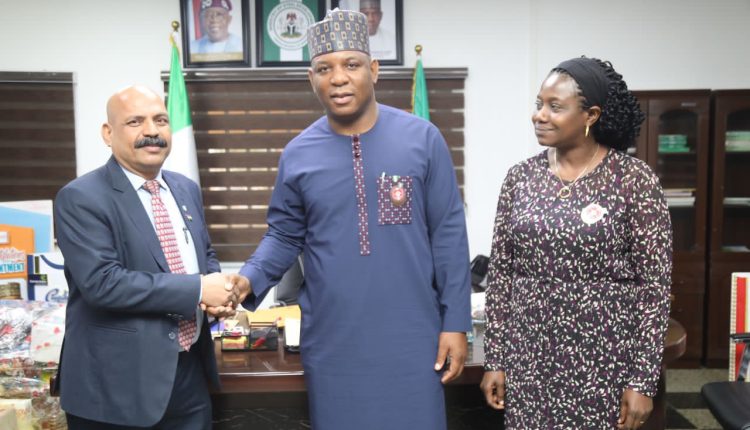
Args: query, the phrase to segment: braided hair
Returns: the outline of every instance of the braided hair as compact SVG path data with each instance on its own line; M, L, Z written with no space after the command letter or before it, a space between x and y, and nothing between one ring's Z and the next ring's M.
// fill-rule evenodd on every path
M606 102L600 107L602 112L599 119L591 128L594 139L598 142L618 150L623 151L634 144L639 134L641 125L645 118L645 114L641 110L637 99L628 88L621 75L615 71L611 63L595 58L589 58L601 66L609 81ZM578 95L582 98L582 109L588 109L592 106L583 93L580 86L576 83ZM575 80L565 69L555 68L551 72L564 74Z

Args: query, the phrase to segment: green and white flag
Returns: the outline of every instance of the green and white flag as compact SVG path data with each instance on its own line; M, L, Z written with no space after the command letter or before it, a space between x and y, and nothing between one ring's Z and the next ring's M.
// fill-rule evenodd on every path
M418 55L413 77L412 96L411 104L412 106L412 113L417 116L430 121L428 94L425 75L422 64L421 55Z
M196 148L186 87L181 67L179 51L175 42L175 33L170 38L172 48L170 74L168 92L167 107L172 134L172 146L170 154L163 167L168 170L179 172L200 185Z
M257 0L262 2L263 21L265 24L262 47L262 62L302 62L310 59L307 47L307 29L314 24L319 13L317 0Z

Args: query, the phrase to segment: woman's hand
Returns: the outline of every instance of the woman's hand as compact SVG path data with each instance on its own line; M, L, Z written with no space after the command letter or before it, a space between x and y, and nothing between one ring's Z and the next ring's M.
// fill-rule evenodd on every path
M480 388L484 393L487 404L491 407L499 410L504 409L505 405L504 403L505 395L505 371L485 371L480 386Z
M631 389L626 389L622 397L620 415L617 428L623 430L637 429L641 427L648 418L653 408L653 402L651 398Z

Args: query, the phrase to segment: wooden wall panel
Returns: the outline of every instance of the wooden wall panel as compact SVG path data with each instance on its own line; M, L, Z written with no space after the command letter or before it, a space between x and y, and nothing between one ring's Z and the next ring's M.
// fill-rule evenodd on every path
M61 187L76 177L73 84L72 73L0 72L0 168L0 201L43 199L53 199Z
M324 111L311 90L305 69L250 69L187 72L185 78L191 107L203 196L210 236L221 261L243 261L254 251L266 230L266 211L275 181L279 158L286 144L308 126L323 115ZM463 189L464 103L464 83L467 69L426 69L432 122L440 129L450 149L460 185ZM376 88L376 96L379 102L410 111L413 69L397 68L382 68ZM163 72L162 77L168 90L168 72Z

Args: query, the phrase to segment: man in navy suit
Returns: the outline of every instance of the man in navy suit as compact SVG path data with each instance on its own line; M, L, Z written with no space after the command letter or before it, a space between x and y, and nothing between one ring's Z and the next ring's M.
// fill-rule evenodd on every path
M181 174L160 169L171 148L171 134L167 112L161 96L146 88L134 85L111 96L107 105L107 122L102 125L102 137L114 154L105 165L72 181L58 193L55 203L55 215L58 243L65 257L65 274L70 290L66 321L66 330L58 377L62 407L67 412L69 429L211 429L211 406L207 385L219 386L213 345L205 312L221 317L230 314L249 291L249 286L243 277L222 275L206 229L199 186Z

